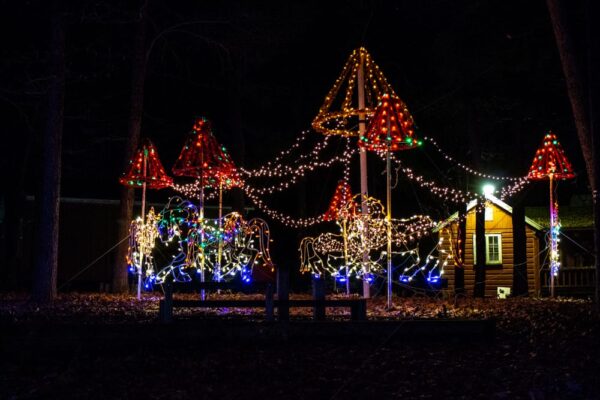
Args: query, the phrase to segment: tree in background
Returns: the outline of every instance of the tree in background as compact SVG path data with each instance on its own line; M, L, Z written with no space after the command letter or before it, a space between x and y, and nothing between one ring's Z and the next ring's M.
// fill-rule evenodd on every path
M144 85L146 77L147 62L146 45L147 1L144 1L140 6L138 19L136 23L136 27L133 51L131 85L130 109L129 114L128 134L124 165L126 165L138 146L142 121L144 97ZM118 224L118 239L126 238L129 233L129 225L133 215L134 195L134 189L125 186L121 189L120 202L120 208ZM128 275L126 263L127 244L125 240L118 248L114 264L112 288L113 292L122 293L128 291Z
M59 229L59 218L62 142L64 111L65 73L65 32L63 15L55 3L51 21L50 60L49 64L50 72L50 83L46 124L42 140L42 181L38 199L39 215L37 237L37 246L33 290L32 295L35 300L41 302L49 302L56 298L57 290L57 273Z
M600 259L598 255L600 251L600 201L598 193L600 186L600 163L598 159L600 143L600 127L598 123L599 106L598 91L599 46L599 30L597 26L600 8L596 2L588 1L586 5L586 16L587 42L585 48L587 52L587 62L581 62L586 57L580 57L575 46L574 33L574 28L569 20L569 6L573 6L573 2L557 0L547 0L547 5L550 15L561 62L578 137L585 164L593 199L595 257L596 283L596 304L600 307Z

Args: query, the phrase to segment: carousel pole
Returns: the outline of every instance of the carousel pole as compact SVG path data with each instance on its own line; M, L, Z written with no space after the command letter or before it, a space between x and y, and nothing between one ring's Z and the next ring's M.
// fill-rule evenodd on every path
M392 216L391 207L391 145L390 122L391 116L388 116L387 121L387 136L386 167L386 178L387 198L386 205L387 217L386 215L387 223L387 296L387 307L389 310L392 306L392 237L391 220Z
M361 147L359 151L360 161L360 175L361 197L361 214L364 224L363 223L362 241L365 242L365 237L368 233L368 228L366 225L368 211L367 206L366 199L368 195L367 164L367 154L366 149ZM360 63L357 78L358 100L359 138L363 136L366 130L365 96L364 91L365 87L364 74L364 55L361 48L360 59ZM368 264L369 253L365 250L362 255L363 263L363 298L370 298L370 284L367 278L369 273Z
M143 153L143 171L142 194L141 214L142 224L142 235L144 234L143 230L146 222L145 219L146 188L147 186L146 180L147 170L147 149L144 148ZM140 243L139 253L139 266L137 272L137 299L140 300L141 298L142 274L144 257L144 250L143 246L144 242L143 237Z
M223 245L222 234L223 236L222 228L223 224L222 219L222 180L220 177L219 182L219 203L218 226L218 244L217 263L215 272L217 277L217 281L221 281L221 265Z
M555 295L555 276L558 271L556 266L558 255L558 247L556 229L557 222L556 219L556 209L554 201L553 184L553 175L551 172L549 175L549 191L550 205L549 209L550 213L550 247L550 295L553 298Z
M343 219L342 225L343 231L344 256L344 260L346 280L345 284L346 288L346 295L350 294L349 268L348 265L348 254L347 231L347 219Z
M201 241L200 250L200 279L203 284L205 281L205 264L204 241L204 181L203 176L201 176L200 201L199 217L200 227L200 236ZM202 287L201 292L201 300L206 300L206 293L204 287Z
M200 240L201 238L200 247L200 277L201 283L205 283L205 264L204 241L204 177L204 170L203 168L200 175L201 188L200 189L200 205L199 213L200 225ZM203 286L201 289L201 300L206 300L206 292ZM204 168L204 152L203 150L200 156L201 160L201 164Z

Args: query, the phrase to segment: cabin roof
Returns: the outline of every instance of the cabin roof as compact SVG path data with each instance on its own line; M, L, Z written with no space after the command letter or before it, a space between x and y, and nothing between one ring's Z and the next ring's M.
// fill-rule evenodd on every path
M511 206L496 197L492 195L486 197L486 199L498 207L506 212L511 215L513 210ZM544 231L544 226L535 220L525 215L525 223L535 230L540 231ZM445 220L439 223L435 230L439 230L458 218L458 212L456 212ZM476 198L467 204L467 212L471 211L477 204Z
M593 229L593 215L591 207L579 206L559 206L559 214L560 224L563 229ZM549 229L549 211L548 207L526 207L525 212L531 219L535 221L545 229Z

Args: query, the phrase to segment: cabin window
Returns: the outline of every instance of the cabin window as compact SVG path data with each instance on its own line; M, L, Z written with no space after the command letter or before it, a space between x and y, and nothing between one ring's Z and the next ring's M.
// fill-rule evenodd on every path
M492 265L501 264L502 262L502 245L501 234L485 234L486 252L486 264ZM477 257L476 248L476 236L474 233L473 238L473 264L476 264Z

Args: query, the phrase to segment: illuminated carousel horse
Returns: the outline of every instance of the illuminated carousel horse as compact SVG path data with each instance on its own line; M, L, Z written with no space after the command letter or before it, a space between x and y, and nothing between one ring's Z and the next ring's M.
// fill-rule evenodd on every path
M144 221L140 216L131 222L129 232L129 245L126 260L128 264L130 272L140 274L147 280L154 275L155 263L152 253L159 234L156 224L160 217L156 215L152 207L147 214Z
M161 241L167 245L175 240L177 245L177 253L172 256L171 262L154 276L154 282L159 284L164 282L170 275L175 282L189 282L193 279L190 274L193 270L197 273L208 272L213 273L213 279L217 281L233 279L239 272L243 281L250 282L254 265L262 265L273 268L269 250L270 234L268 226L264 220L256 218L246 221L237 213L231 213L224 216L222 221L215 219L199 219L197 209L193 204L176 197L172 199L161 213L161 219L159 225Z
M360 194L355 196L344 207L339 214L340 218L336 222L340 228L341 234L336 234L328 232L314 237L305 237L300 244L301 272L309 272L316 276L320 276L326 273L345 280L352 276L362 277L365 271L380 270L379 262L381 258L381 251L386 242L385 230L387 226L383 206L378 200L368 196L363 202ZM359 210L364 206L367 212L365 215L359 214L353 210Z
M344 281L352 276L363 278L365 271L376 272L383 271L382 261L386 259L387 231L388 223L391 223L392 242L393 246L392 257L404 256L409 254L408 245L417 241L422 237L430 233L437 224L428 216L418 215L405 219L393 219L388 222L384 208L380 201L369 196L363 202L360 195L355 195L340 213L340 217L336 222L342 234L324 233L316 237L307 237L302 240L300 245L301 271L311 273L317 277L327 273L339 280ZM367 212L364 216L351 210L360 210L363 206Z
M253 218L247 221L243 219L239 213L230 213L224 224L224 240L223 257L221 265L221 269L224 277L233 278L239 271L242 281L246 282L250 282L254 266L261 266L273 270L274 266L270 255L269 246L271 241L270 236L270 231L267 223L263 220L259 218Z

